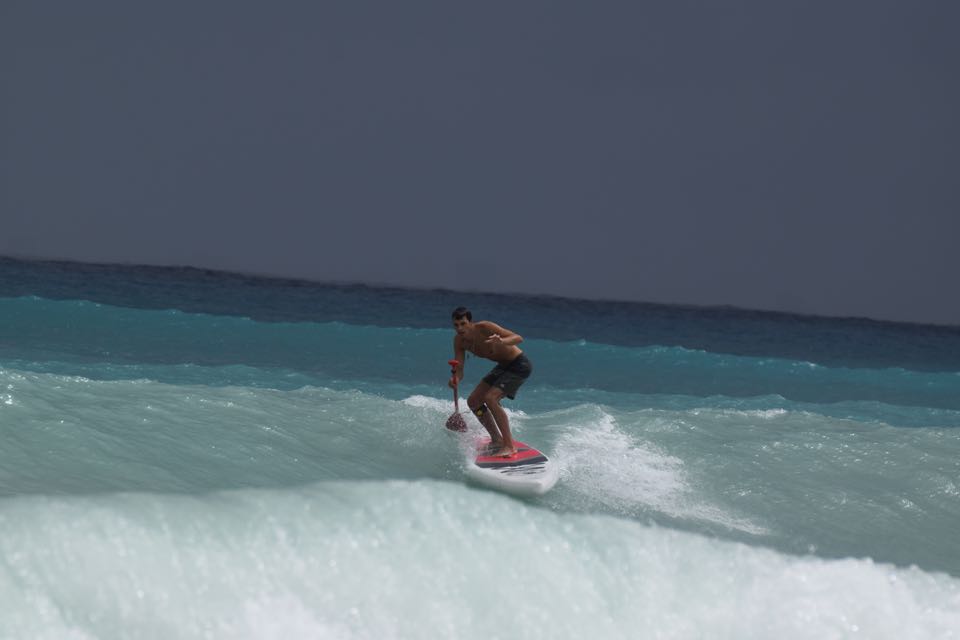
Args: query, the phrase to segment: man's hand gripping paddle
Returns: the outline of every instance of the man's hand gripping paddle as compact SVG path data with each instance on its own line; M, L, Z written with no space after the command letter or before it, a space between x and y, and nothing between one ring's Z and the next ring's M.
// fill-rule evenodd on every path
M467 426L464 417L460 414L459 410L458 389L457 368L461 363L456 360L451 360L447 362L451 367L451 381L454 395L455 413L448 418L445 425L448 430L462 432L467 432Z

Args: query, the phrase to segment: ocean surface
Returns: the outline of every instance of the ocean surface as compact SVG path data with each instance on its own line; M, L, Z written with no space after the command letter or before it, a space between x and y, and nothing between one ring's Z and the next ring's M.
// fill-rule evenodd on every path
M402 639L425 638L960 638L960 328L704 308L322 284L189 269L0 260L0 638L265 638ZM515 434L555 458L562 472L557 487L541 498L520 500L464 481L462 446L442 425L453 409L447 361L452 355L451 310L460 304L523 335L535 373L508 407ZM474 385L493 365L469 358L464 384Z

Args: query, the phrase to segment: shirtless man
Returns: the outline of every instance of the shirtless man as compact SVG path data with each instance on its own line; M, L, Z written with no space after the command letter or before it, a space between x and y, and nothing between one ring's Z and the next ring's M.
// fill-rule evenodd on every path
M480 382L468 398L467 403L490 435L492 455L504 457L509 457L517 452L510 429L507 415L500 403L504 396L514 400L517 391L531 373L532 365L517 345L524 339L519 335L488 321L473 321L471 312L464 307L459 307L452 312L453 323L456 333L453 342L455 358L459 362L455 374L448 383L453 388L463 379L465 350L497 363L496 367Z

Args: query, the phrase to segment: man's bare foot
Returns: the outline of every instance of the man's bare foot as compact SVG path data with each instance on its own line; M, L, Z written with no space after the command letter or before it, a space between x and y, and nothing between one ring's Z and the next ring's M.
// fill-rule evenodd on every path
M503 441L490 441L482 446L482 452L488 455L492 455L496 452L503 448Z
M492 456L497 457L511 457L517 453L517 449L514 447L502 447Z

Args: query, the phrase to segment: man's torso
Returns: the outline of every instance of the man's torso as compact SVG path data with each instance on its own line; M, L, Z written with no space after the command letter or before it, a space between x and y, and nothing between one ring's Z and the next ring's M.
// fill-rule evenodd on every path
M500 343L487 343L486 340L495 332L482 326L475 326L473 331L470 335L459 337L463 348L477 356L503 364L507 364L523 353L521 349L515 345L507 345Z

